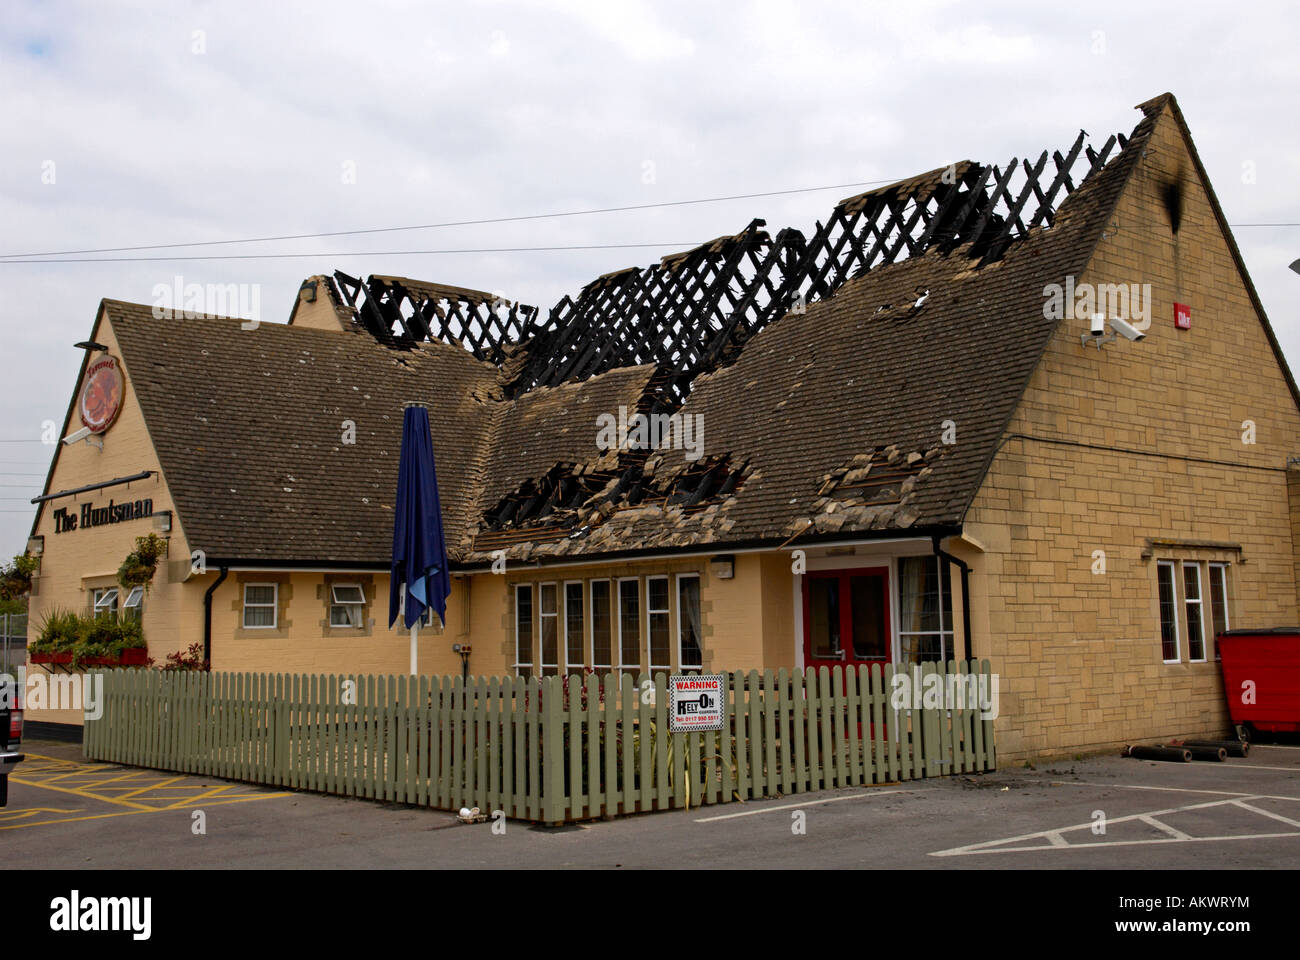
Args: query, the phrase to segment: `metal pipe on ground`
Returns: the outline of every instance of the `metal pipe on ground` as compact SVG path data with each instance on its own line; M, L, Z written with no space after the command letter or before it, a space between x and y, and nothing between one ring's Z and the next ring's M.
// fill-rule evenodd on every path
M1233 740L1187 740L1183 744L1188 747L1222 747L1226 752L1227 756L1233 757L1244 758L1248 757L1250 746L1248 742Z
M1188 744L1184 744L1181 748L1191 753L1192 759L1198 761L1209 761L1220 762L1226 759L1227 753L1223 747L1213 746L1200 746Z
M1158 746L1147 746L1137 745L1125 747L1125 755L1133 758L1157 761L1180 762L1190 762L1192 758L1191 752L1185 748Z

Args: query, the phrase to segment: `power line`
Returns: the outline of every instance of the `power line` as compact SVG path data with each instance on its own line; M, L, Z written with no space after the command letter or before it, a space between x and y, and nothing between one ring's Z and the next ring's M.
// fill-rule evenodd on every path
M209 246L362 235L477 225L486 225L633 211L750 199L877 185L896 182L897 178L891 179L769 191L755 193L599 208L593 208L538 214L441 222L437 223L236 239L136 245L119 247L9 254L0 254L0 259L77 255L95 253L110 253L183 247ZM566 248L530 248L535 249L570 249Z
M66 257L44 259L0 260L0 264L27 264L133 262L203 261L220 260L251 260L321 258L378 257L416 255L473 254L649 248L688 249L698 245L699 241L673 242L517 247L441 249L435 250L356 251L338 252L259 254L206 255L146 257L98 257L88 258Z
M423 250L357 251L298 253L196 255L148 257L77 257L65 256L35 259L0 259L0 265L76 263L121 263L238 260L262 260L324 258L341 259L345 258L510 253L662 248L689 249L697 245L698 241L675 241L613 244L556 245L516 247L450 248ZM1300 226L1300 224L1267 223L1229 225L1237 227L1279 227ZM1 440L0 442L44 442L42 441ZM158 245L165 247L186 246L190 244ZM33 254L16 256L37 257ZM413 227L393 229L420 229ZM143 247L122 249L149 249Z

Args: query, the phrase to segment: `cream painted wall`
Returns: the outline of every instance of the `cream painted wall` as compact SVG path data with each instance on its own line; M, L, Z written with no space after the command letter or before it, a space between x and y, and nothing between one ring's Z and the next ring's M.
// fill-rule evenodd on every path
M29 640L35 638L44 617L57 607L88 612L93 587L115 585L117 569L139 536L158 531L154 520L146 519L55 533L54 511L62 506L78 513L83 502L105 507L111 498L114 502L151 498L155 516L174 507L165 479L158 473L146 480L48 502L41 511L35 533L44 537L44 549L30 602ZM127 389L118 419L102 437L103 450L86 442L51 448L56 460L49 488L51 493L160 468L140 407L131 386L129 366L123 365ZM167 654L202 637L201 590L183 581L189 569L189 553L181 523L173 516L167 564L161 564L144 602L143 625L150 655L160 660ZM98 319L91 339L108 346L110 354L122 362L120 349L108 318ZM28 712L28 721L81 722L77 711L36 710ZM81 428L75 409L67 432ZM81 384L77 383L74 399L79 396ZM29 672L44 672L29 664Z

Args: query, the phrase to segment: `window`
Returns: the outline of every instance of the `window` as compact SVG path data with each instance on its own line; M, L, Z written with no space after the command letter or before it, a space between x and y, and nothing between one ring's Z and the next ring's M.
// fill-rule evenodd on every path
M845 657L841 644L840 591L838 578L824 577L814 577L809 580L810 644L810 657L814 660L841 660Z
M273 583L263 584L249 583L244 586L243 626L247 629L262 628L275 628L277 623L278 584Z
M612 668L613 613L611 599L611 585L609 580L592 580L589 585L590 611L592 630L592 667L597 670L608 670Z
M620 667L624 669L634 669L640 666L640 651L641 629L639 583L637 577L618 580L619 608L618 622L619 626Z
M363 588L358 584L331 584L331 602L328 622L331 627L358 628L362 627L365 598Z
M1211 624L1213 635L1214 658L1219 661L1218 635L1230 628L1228 609L1228 565L1224 563L1210 563L1209 568L1209 587L1211 614Z
M1175 564L1171 561L1158 561L1157 566L1159 611L1161 635L1162 659L1167 663L1180 661L1178 634L1177 605L1175 582Z
M117 588L105 588L93 590L93 613L97 616L104 614L116 615L118 607L119 592Z
M558 631L559 627L558 596L557 585L553 583L542 583L540 587L540 599L539 608L541 672L543 676L556 675L558 667Z
M1182 568L1184 583L1184 600L1188 631L1188 659L1193 662L1202 662L1206 660L1205 631L1201 585L1201 568L1198 562L1182 562Z
M533 613L533 588L531 584L518 584L515 589L515 671L517 676L528 677L532 675L533 659L534 618Z
M130 591L126 599L123 604L124 614L127 618L139 622L142 618L142 610L144 591L143 586L135 586Z
M421 626L424 627L441 629L443 625L440 621L436 610L429 605L425 610L421 620Z
M702 660L700 592L700 577L694 574L682 574L677 576L678 600L677 612L678 632L678 661L682 672L698 671L702 669Z
M646 578L646 597L648 638L648 661L651 672L658 670L671 671L671 649L669 603L669 579L665 575Z
M931 556L901 558L898 562L900 623L899 630L902 662L911 664L929 661L945 661L952 655L953 645L951 578L941 567L941 558ZM881 642L868 637L867 644ZM864 607L869 598L863 595Z
M585 665L585 624L583 600L583 582L565 582L565 637L566 669L571 672L580 672Z

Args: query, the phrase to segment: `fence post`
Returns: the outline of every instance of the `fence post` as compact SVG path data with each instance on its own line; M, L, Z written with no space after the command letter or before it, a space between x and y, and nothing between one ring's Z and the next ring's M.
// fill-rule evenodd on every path
M546 677L540 682L543 692L542 737L542 820L549 824L556 825L564 820L564 774L565 756L562 733L563 717L559 677Z

